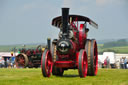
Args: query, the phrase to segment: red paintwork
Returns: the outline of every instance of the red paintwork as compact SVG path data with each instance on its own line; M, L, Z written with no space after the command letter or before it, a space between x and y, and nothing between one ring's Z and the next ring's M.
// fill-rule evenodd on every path
M77 62L73 61L57 61L54 63L56 67L65 68L71 68L76 67L76 64L75 63Z
M47 77L50 77L52 70L52 64L53 66L51 54L49 50L48 50L45 56L45 69L44 69L47 75ZM41 69L43 70L43 69L42 66L43 68L42 64L43 60L43 56L42 54L41 61ZM42 72L43 72L43 71L42 71Z
M80 24L80 27L77 26L79 26L78 23L77 19L76 17L75 21L72 22L71 25L74 29L73 30L74 36L77 40L76 41L70 40L70 41L72 44L72 49L70 49L69 53L66 55L62 55L58 53L60 52L57 52L57 56L59 57L59 60L55 62L54 61L55 66L62 68L70 68L68 67L73 68L74 67L75 69L78 65L78 54L80 50L80 49L84 49L85 45L86 35L85 31L84 24ZM79 31L79 35L77 34ZM77 33L76 31L77 29Z
M85 44L86 36L84 25L85 24L80 24L79 35L79 41L80 49L84 49Z

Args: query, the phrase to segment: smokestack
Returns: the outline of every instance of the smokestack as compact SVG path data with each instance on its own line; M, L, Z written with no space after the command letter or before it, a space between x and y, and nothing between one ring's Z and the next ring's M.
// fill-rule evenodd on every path
M47 47L49 51L51 48L51 38L47 38Z
M68 35L68 23L69 19L68 21L69 17L69 8L62 8L62 30L63 34L64 34Z

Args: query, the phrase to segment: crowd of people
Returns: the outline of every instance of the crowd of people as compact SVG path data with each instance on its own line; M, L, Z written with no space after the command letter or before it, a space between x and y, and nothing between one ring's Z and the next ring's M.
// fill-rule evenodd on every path
M120 58L120 60L115 62L115 64L111 64L110 62L110 58L107 56L104 61L103 65L101 66L104 68L116 68L120 69L118 68L123 69L128 69L128 59L125 57ZM117 65L118 63L119 61L119 65Z
M4 59L3 56L0 60L0 68L15 68L16 67L15 64L15 59L13 58L8 58ZM118 68L123 69L128 69L128 59L126 57L122 57L122 59L121 57L119 62L118 60L119 64ZM101 68L114 68L112 67L117 68L111 64L110 63L110 59L107 55L104 61L104 63L101 63L102 67L101 65ZM100 64L99 62L98 63Z
M0 68L14 68L14 66L15 62L11 59L13 58L7 59L9 58L5 59L2 57L0 60Z

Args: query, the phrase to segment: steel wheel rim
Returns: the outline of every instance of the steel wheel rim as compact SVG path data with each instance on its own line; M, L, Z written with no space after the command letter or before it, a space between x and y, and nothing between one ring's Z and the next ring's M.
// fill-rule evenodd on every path
M83 50L82 49L79 53L78 66L79 73L80 77L86 77L87 73L87 71L88 65L86 64L88 64L87 61L87 56L85 51Z
M24 69L25 61L23 57L24 56L18 56L17 60L16 58L17 66L18 68L23 67Z
M98 70L98 55L97 44L95 39L89 40L89 39L86 41L85 50L87 52L88 62L88 72L87 72L89 76L93 76L97 74Z
M42 75L43 73L44 77L50 77L52 71L52 67L53 63L52 65L52 59L51 54L49 50L45 50L43 54L42 53L41 63Z
M86 54L84 50L82 57L82 61L83 59L82 64L83 66L82 67L83 71L83 75L86 76L87 74L87 63Z
M94 67L95 73L94 71L95 75L97 75L98 67L98 56L97 47L97 43L95 41L94 46Z
M18 54L20 55L16 56L16 67L19 68L25 68L28 62L27 56L24 54Z

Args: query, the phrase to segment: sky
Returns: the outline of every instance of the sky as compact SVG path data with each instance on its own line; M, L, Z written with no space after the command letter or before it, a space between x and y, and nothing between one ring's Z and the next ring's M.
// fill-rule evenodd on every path
M0 0L0 45L22 44L35 43L46 43L47 38L51 36L51 39L58 38L58 34L59 30L51 25L51 22L54 17L62 15L61 14L61 8L64 7L69 7L70 9L69 13L71 14L75 14L82 15L88 17L94 21L99 25L99 29L92 28L94 27L89 26L90 32L89 30L88 37L89 39L95 38L96 40L115 39L122 39L127 38L128 40L128 0Z

